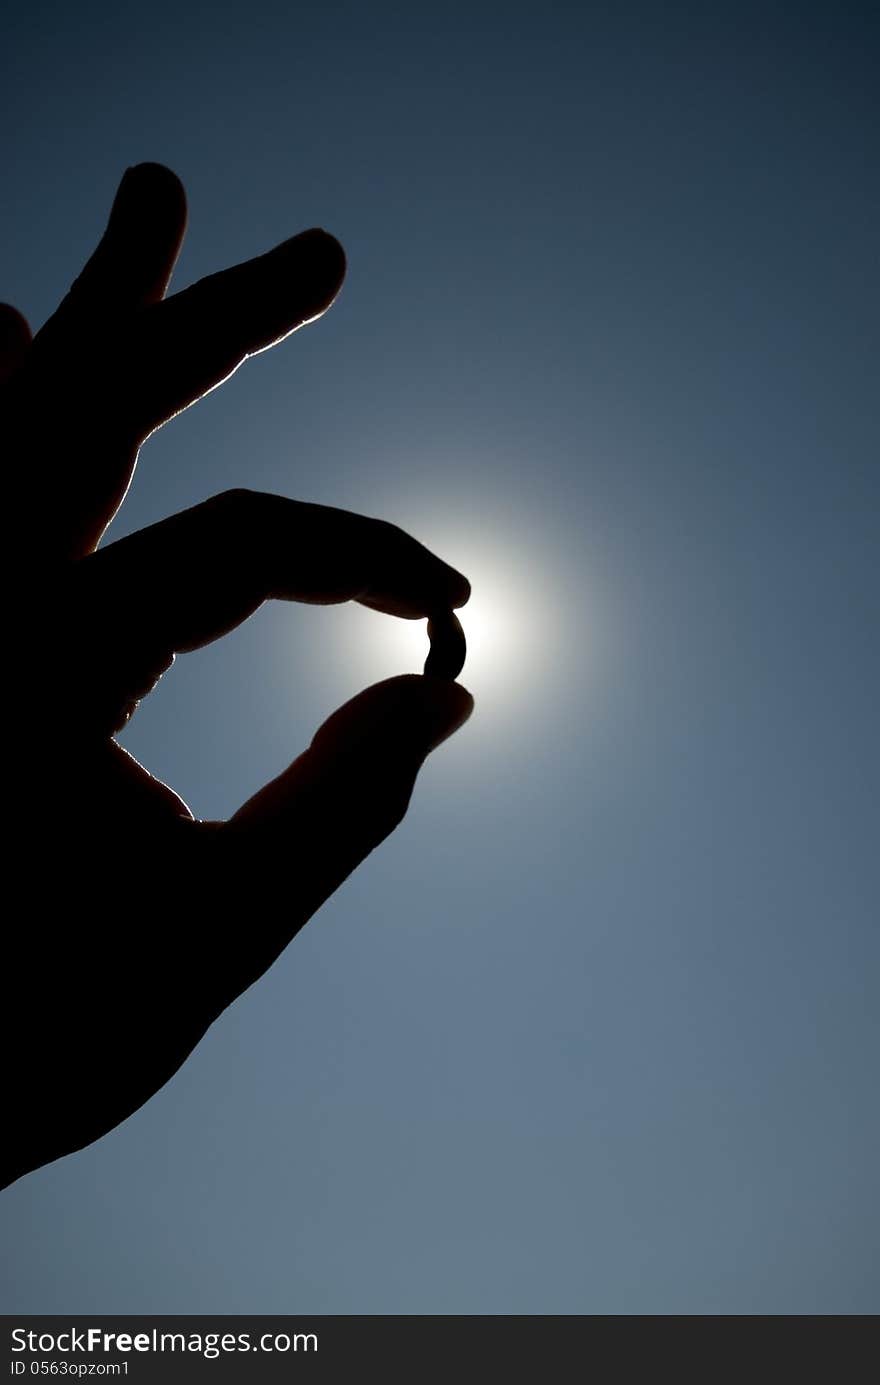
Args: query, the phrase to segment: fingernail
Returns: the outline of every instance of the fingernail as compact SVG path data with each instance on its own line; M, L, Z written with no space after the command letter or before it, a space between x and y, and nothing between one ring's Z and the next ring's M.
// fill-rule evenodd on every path
M474 701L467 689L454 682L412 674L395 677L364 691L342 707L319 729L312 746L319 751L329 750L332 754L358 755L388 763L389 759L400 758L409 763L413 756L422 760L465 723L473 711Z
M414 695L413 724L419 735L426 755L432 751L453 734L467 721L473 711L474 701L466 689L454 682L435 679L429 676L418 680L419 685Z
M317 313L328 307L338 293L344 279L346 270L346 257L343 248L336 238L320 228L312 228L283 243L274 253L290 259L296 272L300 292L306 289Z
M455 591L453 597L453 605L457 608L464 605L469 601L471 594L471 585L468 579L462 574L455 569L450 569L455 581Z
M126 168L119 184L111 212L111 222L120 223L132 221L138 224L145 217L153 218L165 215L169 209L177 216L185 215L186 203L185 192L179 178L164 165L153 162L144 162Z
M304 251L317 267L320 262L336 270L345 270L345 251L334 235L319 227L312 227L293 238L298 244L300 251Z

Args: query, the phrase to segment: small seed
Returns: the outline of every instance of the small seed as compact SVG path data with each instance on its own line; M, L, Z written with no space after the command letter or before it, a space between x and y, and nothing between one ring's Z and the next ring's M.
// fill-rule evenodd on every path
M456 615L451 610L429 617L427 625L427 631L430 642L430 648L424 666L424 674L455 681L464 666L466 655L466 642L464 632Z

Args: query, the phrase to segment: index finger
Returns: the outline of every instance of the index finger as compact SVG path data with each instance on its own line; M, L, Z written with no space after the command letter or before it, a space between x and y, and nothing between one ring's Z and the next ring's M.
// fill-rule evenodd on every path
M145 694L178 652L193 650L226 634L270 598L325 604L355 600L387 614L418 619L441 609L465 605L471 592L468 579L394 524L347 511L247 490L235 489L107 546L79 562L70 590L77 608L71 626L87 664L81 679L83 685L101 682L102 704L109 696L116 710Z
M325 312L338 293L345 275L346 257L338 240L318 227L289 239L270 252L207 277L144 312L135 326L134 344L139 368L130 379L136 396L131 400L142 434L151 431L225 380L250 356L269 347Z

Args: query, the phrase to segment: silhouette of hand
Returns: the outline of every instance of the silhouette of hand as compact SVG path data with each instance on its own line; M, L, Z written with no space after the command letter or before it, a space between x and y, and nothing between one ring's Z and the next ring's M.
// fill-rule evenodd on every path
M7 731L16 844L11 863L3 1005L8 1120L0 1185L98 1138L130 1115L171 1077L223 1009L267 969L309 917L403 816L425 755L469 717L473 700L456 682L416 675L393 678L367 689L329 717L306 751L226 822L196 822L180 798L125 752L113 737L175 658L229 632L269 597L327 604L353 599L392 615L417 618L464 604L470 592L466 579L392 524L243 489L231 491L95 551L129 484L140 445L152 431L232 373L247 358L325 312L339 290L346 266L340 245L322 230L306 231L259 258L217 274L163 301L186 225L185 197L177 177L159 165L143 164L125 173L99 246L61 305L34 339L14 308L0 307L0 431L6 454L8 590L14 660Z

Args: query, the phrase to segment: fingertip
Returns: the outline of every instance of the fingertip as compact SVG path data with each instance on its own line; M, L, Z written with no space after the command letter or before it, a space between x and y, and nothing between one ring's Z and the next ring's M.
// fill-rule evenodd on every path
M412 697L412 712L414 729L424 745L426 754L431 752L462 727L472 714L475 702L469 691L457 682L423 675L410 675L416 682L408 696Z
M112 208L110 219L111 232L119 231L127 236L147 230L154 234L157 229L165 227L175 240L182 234L187 218L187 203L185 190L181 181L173 171L164 165L153 162L142 162L128 168L121 179Z
M457 609L467 604L471 596L471 583L464 575L450 564L436 557L437 575L435 583L437 590L433 605L436 610L451 608Z
M299 301L301 321L311 321L325 313L338 296L345 277L347 264L345 252L339 241L323 228L314 227L297 235L279 246L275 254L289 262L293 273L293 287Z
M445 720L441 726L436 739L432 743L429 749L434 750L444 741L460 730L470 718L474 710L475 702L471 692L458 682L448 682L439 685L446 689L443 707ZM424 681L435 682L429 678Z
M345 251L342 245L334 235L322 227L314 226L299 234L297 238L300 242L306 245L312 254L323 259L329 268L333 269L341 279L344 275L347 264L347 259Z
M472 592L471 582L462 574L455 571L455 593L452 602L453 608L457 609L467 604L470 599Z
M163 164L151 161L143 161L127 169L122 181L132 186L136 185L139 191L148 192L156 196L161 196L167 203L174 203L186 210L186 194L182 181L170 168Z

